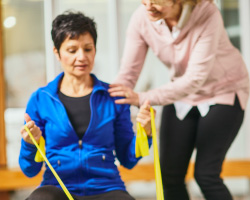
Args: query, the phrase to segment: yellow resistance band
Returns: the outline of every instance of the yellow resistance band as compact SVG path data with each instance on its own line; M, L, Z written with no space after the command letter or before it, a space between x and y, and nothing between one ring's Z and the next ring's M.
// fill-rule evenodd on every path
M159 158L157 143L156 129L155 124L154 111L152 107L150 107L151 119L152 135L154 154L154 166L155 174L156 186L156 190L157 200L164 200L163 191L162 181L160 165ZM137 131L136 140L135 151L136 157L143 157L149 155L149 151L148 140L146 133L144 129L138 121L137 126Z
M152 136L154 151L154 168L155 172L156 186L156 190L157 200L164 200L163 190L162 179L160 166L159 157L158 149L157 144L156 128L155 124L154 111L152 107L150 107L151 118Z
M137 158L140 157L148 156L149 155L149 151L148 138L144 128L143 128L139 122L137 122L137 132L136 139L135 154Z
M30 131L28 127L25 124L24 128L29 135L32 141L44 159L46 163L49 167L52 172L62 188L65 193L69 199L70 200L74 200L73 198L64 184L52 166L46 157L43 152L40 148Z

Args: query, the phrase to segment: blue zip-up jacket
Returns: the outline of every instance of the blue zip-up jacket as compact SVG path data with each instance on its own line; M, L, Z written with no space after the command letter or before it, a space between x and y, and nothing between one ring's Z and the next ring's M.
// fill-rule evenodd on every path
M82 139L79 139L73 128L63 105L58 96L58 85L64 74L65 73L61 73L51 82L47 86L40 88L32 94L27 105L26 111L41 130L46 142L46 155L51 164L65 185L71 193L81 196L98 194L114 190L126 190L123 182L120 177L117 167L114 163L116 156L122 166L129 168L134 167L140 158L135 158L135 136L132 129L132 124L130 118L130 109L129 105L119 105L114 103L115 98L111 97L108 92L108 84L100 81L95 76L91 74L94 80L94 87L90 99L91 117L89 125ZM43 163L38 163L33 160L37 151L35 146L25 142L22 138L19 160L20 167L26 176L32 177L38 174L42 167ZM49 168L46 166L41 185L54 185L60 188L59 184ZM152 141L149 139L150 146Z

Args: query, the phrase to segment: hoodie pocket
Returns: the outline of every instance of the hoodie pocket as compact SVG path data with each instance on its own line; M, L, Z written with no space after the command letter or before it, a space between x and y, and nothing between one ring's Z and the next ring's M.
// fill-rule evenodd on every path
M102 177L113 178L119 175L119 173L117 167L114 163L115 161L115 157L112 155L111 155L104 153L100 153L96 154L91 154L88 158L87 165L87 169L90 176L97 177Z
M60 178L65 184L73 181L71 180L75 178L73 177L77 177L76 170L75 162L71 159L67 157L68 158L66 158L62 156L57 156L57 157L50 160L50 163ZM48 166L46 164L46 170L44 176L44 181L48 182L51 184L59 184L57 180L52 172Z

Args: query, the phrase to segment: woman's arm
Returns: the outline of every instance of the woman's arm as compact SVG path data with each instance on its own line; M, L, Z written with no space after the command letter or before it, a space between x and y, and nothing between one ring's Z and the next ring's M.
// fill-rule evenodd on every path
M213 68L220 37L224 28L222 19L219 11L216 11L207 19L205 23L196 25L200 27L197 29L203 29L193 49L191 50L187 68L185 74L172 82L166 84L158 88L145 92L139 93L139 100L141 105L147 98L150 101L151 105L165 105L170 104L187 96L198 91L200 89L201 89L208 77L212 69Z
M133 131L132 127L132 123L130 117L130 109L129 105L118 105L117 108L119 109L115 124L115 137L116 155L121 164L122 165L127 168L131 169L132 168L136 165L140 158L136 158L135 155L135 148L136 136ZM137 121L141 123L142 126L144 127L147 134L149 137L151 134L151 119L149 109L150 107L148 103L146 103L141 107L137 116ZM151 138L148 139L149 143L149 147L153 143Z
M130 88L126 86L121 86L112 88L111 96L123 96L126 98L117 100L116 103L121 104L126 104L126 103L138 106L143 104L144 100L149 100L152 105L165 105L170 104L198 91L203 86L207 79L212 69L213 68L220 37L224 28L223 21L219 11L217 10L211 14L205 22L200 24L196 24L193 28L199 30L199 36L192 50L182 49L182 51L187 51L190 55L186 71L183 76L180 77L172 82L165 84L160 87L144 92L136 93Z
M36 147L29 138L29 137L26 132L22 127L21 131L22 137L20 153L19 158L19 163L20 167L25 175L29 177L32 177L38 174L40 171L43 163L41 162L35 162L35 156L37 151ZM44 130L44 126L39 116L36 98L37 97L33 94L30 99L27 106L26 113L28 113L28 117L26 114L25 117L27 124L26 124L37 141L38 141L41 135Z

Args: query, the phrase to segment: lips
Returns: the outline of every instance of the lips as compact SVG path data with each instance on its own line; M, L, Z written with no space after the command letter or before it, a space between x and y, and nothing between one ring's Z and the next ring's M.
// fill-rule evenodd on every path
M157 11L148 11L148 13L149 15L154 17L158 15L160 13Z
M84 69L88 67L87 63L86 65L76 65L75 68L80 69Z

